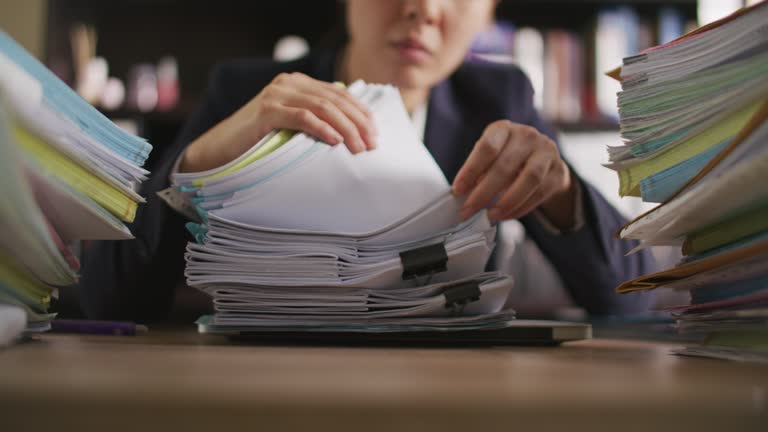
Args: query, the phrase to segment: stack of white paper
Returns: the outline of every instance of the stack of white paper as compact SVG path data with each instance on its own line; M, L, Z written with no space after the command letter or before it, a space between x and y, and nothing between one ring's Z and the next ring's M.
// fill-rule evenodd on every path
M446 178L415 132L396 88L355 82L348 90L371 109L380 134L376 150L354 156L342 145L331 147L303 133L274 132L236 160L209 172L174 175L175 193L187 202L189 213L201 222L188 225L197 242L188 244L186 275L188 284L212 295L216 312L207 324L258 327L315 325L354 326L386 319L389 326L398 324L398 319L454 316L460 310L469 315L497 313L501 310L513 281L507 276L482 273L494 246L495 231L484 211L463 223L458 215L462 203L452 195ZM466 295L456 300L456 292Z
M500 311L513 284L510 277L494 273L485 273L455 281L408 288L378 289L311 287L282 287L236 286L211 288L205 291L215 297L214 304L217 313L213 321L217 324L244 324L270 326L335 326L363 322L369 325L394 325L415 318L439 318L480 315Z
M492 250L495 233L483 212L469 221L458 225L448 225L439 216L454 218L458 211L455 199L447 194L434 204L386 229L359 236L339 234L320 234L311 231L275 230L236 224L214 215L210 216L208 232L202 239L203 243L188 245L186 277L191 286L221 283L243 282L259 285L276 285L296 286L305 285L371 287L395 287L403 285L404 261L400 254L407 251L420 251L425 255L436 253L436 260L443 260L445 269L431 277L435 281L446 281L482 270Z

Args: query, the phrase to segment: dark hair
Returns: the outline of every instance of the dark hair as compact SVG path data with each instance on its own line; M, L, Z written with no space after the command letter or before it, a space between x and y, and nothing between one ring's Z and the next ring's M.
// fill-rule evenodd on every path
M346 44L349 39L349 35L346 24L346 2L343 0L337 0L335 3L336 10L335 19L330 24L326 33L320 37L314 48L327 49L336 49Z

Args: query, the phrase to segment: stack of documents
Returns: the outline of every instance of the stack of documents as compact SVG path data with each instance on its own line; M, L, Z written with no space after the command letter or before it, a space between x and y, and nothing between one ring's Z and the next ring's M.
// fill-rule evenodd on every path
M415 132L396 88L356 82L348 90L371 109L380 132L377 150L354 156L342 145L331 147L306 134L278 131L267 136L238 159L213 171L173 175L173 202L184 202L187 214L199 221L187 226L197 241L188 244L186 274L188 284L212 296L216 313L199 321L204 331L229 331L235 329L295 329L345 331L400 331L418 328L488 328L504 326L514 314L502 309L513 282L508 276L483 272L494 246L495 230L484 211L463 223L458 215L462 203L452 195L446 178Z
M26 309L29 329L45 329L51 317L47 312L48 305L57 288L75 283L79 269L78 258L70 251L70 245L79 240L112 239L127 239L132 237L125 223L133 220L137 205L144 200L134 191L134 186L146 178L148 172L141 168L152 147L143 140L121 130L82 99L7 35L0 32L0 177L0 192L4 198L0 208L0 221L4 233L0 240L0 303L14 304Z
M768 90L768 12L764 4L758 5L664 45L647 50L639 55L625 59L621 72L622 89L618 97L623 145L609 148L610 167L620 174L620 196L641 196L647 202L662 202L676 192L733 139L760 107Z
M620 106L634 108L623 111L622 126L626 136L632 137L625 148L611 149L611 159L631 164L621 172L623 188L638 188L636 173L649 173L641 182L654 194L661 194L662 204L623 227L620 237L641 240L641 247L653 245L681 245L684 258L676 267L627 282L618 288L619 293L659 288L688 291L691 302L671 308L681 331L709 333L705 346L683 350L684 354L768 361L768 246L768 128L768 4L763 2L639 56L626 59L621 71L622 84L626 91L620 95Z

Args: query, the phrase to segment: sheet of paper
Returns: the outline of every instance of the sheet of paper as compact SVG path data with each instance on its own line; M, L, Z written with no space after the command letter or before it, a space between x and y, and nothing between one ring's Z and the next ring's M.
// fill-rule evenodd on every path
M27 170L28 177L33 191L42 211L65 242L70 243L79 240L123 240L133 238L132 234L122 222L89 198L55 179L34 170Z

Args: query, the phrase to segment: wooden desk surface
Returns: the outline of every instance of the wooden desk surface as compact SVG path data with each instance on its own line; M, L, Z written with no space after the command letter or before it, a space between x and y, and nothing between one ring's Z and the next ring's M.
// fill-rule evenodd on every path
M32 430L139 431L155 429L197 431L236 427L240 430L274 431L291 429L376 431L381 430L415 431L544 430L592 431L707 430L768 430L768 367L704 359L684 358L667 354L675 345L636 341L598 340L578 342L556 348L532 347L453 349L281 347L234 345L221 338L195 334L192 329L183 332L155 331L140 337L93 337L46 335L37 340L0 352L0 431Z

